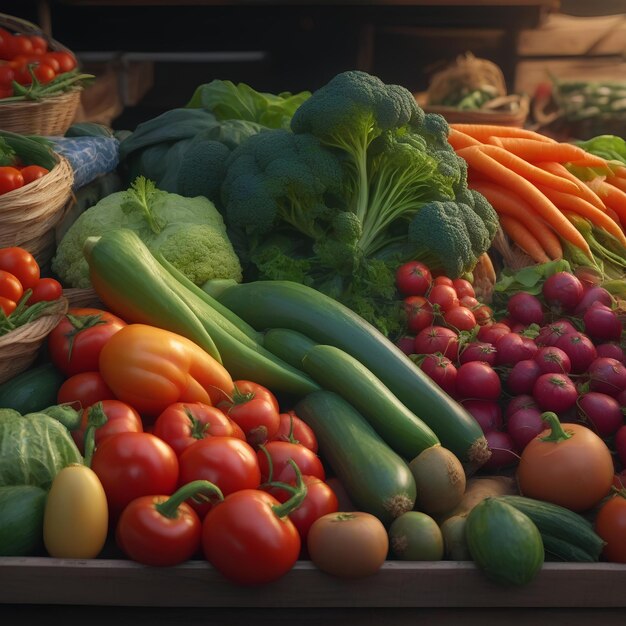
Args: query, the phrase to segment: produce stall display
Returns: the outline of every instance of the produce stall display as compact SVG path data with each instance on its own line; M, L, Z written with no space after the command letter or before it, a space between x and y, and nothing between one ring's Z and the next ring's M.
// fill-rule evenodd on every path
M626 292L626 142L616 134L566 143L519 126L455 122L423 110L408 90L362 71L347 70L311 92L270 94L223 79L200 85L187 102L122 134L95 124L73 124L60 138L0 131L4 192L0 197L0 229L9 221L7 208L66 165L74 172L72 196L46 228L55 248L37 261L31 241L4 242L0 254L0 566L7 574L30 562L40 572L64 563L80 563L95 580L109 572L132 585L148 567L210 577L226 601L241 586L257 601L265 586L312 579L327 596L354 578L364 589L385 572L395 580L413 571L451 573L482 594L492 591L504 604L560 566L593 579L594 568L623 581L626 570L626 369L624 331ZM11 353L40 319L53 319L19 368ZM106 167L85 176L80 167L84 147L106 149Z

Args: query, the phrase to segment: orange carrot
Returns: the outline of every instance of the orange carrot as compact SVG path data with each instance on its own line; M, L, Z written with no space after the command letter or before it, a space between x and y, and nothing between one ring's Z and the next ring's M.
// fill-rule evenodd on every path
M574 182L578 187L580 196L601 210L606 211L606 207L602 201L589 185L586 184L569 171L563 164L550 161L551 162L536 163L537 166L553 174L562 176Z
M479 192L489 201L500 217L504 215L514 218L524 225L527 229L531 231L550 259L554 260L563 258L562 246L558 237L549 225L540 218L528 203L513 192L502 186L495 183L484 181L471 182L471 188Z
M622 178L618 176L610 176L605 179L606 183L610 184L620 189L626 193L626 177Z
M603 229L611 234L619 240L626 246L626 236L623 231L620 224L615 222L611 217L579 196L559 192L543 186L538 186L539 190L557 206L561 212L570 211L586 218L594 225Z
M594 258L587 242L581 234L562 214L554 204L539 191L533 183L527 180L522 176L508 168L483 151L482 147L469 147L458 152L466 159L468 165L489 176L491 180L500 184L513 191L532 206L537 214L550 224L558 236L581 249L590 258Z
M578 187L575 183L562 177L552 174L528 162L505 149L495 145L483 145L481 146L471 146L457 151L458 155L464 158L466 152L479 150L502 165L508 170L515 172L532 184L543 184L567 193L577 193ZM471 165L480 171L480 167L467 161ZM485 175L490 173L483 169L482 171Z
M618 166L613 169L613 171L614 175L620 178L626 178L626 166Z
M550 259L545 252L532 232L518 220L508 215L501 215L500 220L501 226L504 231L515 244L520 248L532 259L537 263L548 263Z
M473 145L481 145L481 142L462 132L451 127L448 136L448 141L452 147L456 150Z
M497 144L520 158L533 163L540 161L554 161L560 163L572 163L584 167L609 169L607 160L587 152L581 148L572 144L564 142L556 142L552 143L519 137L497 137Z
M556 141L546 136L534 131L527 129L509 126L484 124L458 123L452 123L449 127L461 131L479 141L485 142L491 137L515 137L533 139L548 143L556 143Z
M597 193L607 207L614 211L618 216L621 224L623 228L626 228L626 192L615 186L603 181L600 184L596 183Z

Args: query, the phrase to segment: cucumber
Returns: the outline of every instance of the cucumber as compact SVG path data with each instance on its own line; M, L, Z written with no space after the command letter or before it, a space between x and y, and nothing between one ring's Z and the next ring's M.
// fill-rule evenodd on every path
M361 413L383 440L396 452L409 461L415 458L424 450L440 443L434 432L417 416L412 412L368 369L359 361L340 348L328 345L318 344L307 351L302 360L303 369L323 388L338 393Z
M543 566L545 556L541 533L529 517L511 505L495 498L488 497L475 506L467 516L465 531L468 549L473 560L489 579L504 586L522 586L533 580Z
M265 281L261 280L233 285L225 288L215 296L218 300L259 331L275 328L284 328L299 331L318 343L336 346L360 361L411 411L417 415L430 427L440 440L442 445L452 451L463 463L469 473L484 464L491 454L480 425L468 411L448 395L396 346L376 328L344 305L314 289L291 281Z
M582 558L570 559L568 555L578 553L573 549L577 548L586 553L591 561L598 561L604 545L603 539L594 531L592 523L576 512L559 505L522 496L512 495L504 495L497 499L511 505L531 518L543 536L555 537L570 545L572 549L570 551L565 545L562 552L557 552L560 544L552 542L552 556L561 560L586 560Z
M0 556L29 556L39 553L43 548L43 521L47 492L38 486L30 485L21 485L17 486L0 486Z
M281 328L272 328L265 331L263 335L263 346L273 354L291 365L303 370L303 359L306 353L312 348L318 344L314 341L302 333L293 330Z
M408 464L384 442L367 421L353 406L336 393L324 389L307 395L294 406L295 413L314 430L319 444L320 456L325 459L336 476L345 488L351 500L357 508L376 516L385 526L404 513L413 509L416 497L416 485Z
M599 560L593 557L586 551L579 547L568 542L567 540L544 533L542 533L542 538L544 546L546 561L569 562L596 562Z
M0 408L11 408L23 415L40 411L57 403L57 393L66 377L51 363L45 363L26 370L0 385Z

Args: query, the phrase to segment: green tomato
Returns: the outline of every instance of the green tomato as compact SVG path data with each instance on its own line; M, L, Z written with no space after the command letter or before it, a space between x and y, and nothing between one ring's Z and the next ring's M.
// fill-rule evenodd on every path
M435 561L442 560L444 555L444 542L440 528L435 520L425 513L417 511L408 511L397 518L392 522L388 530L391 552L397 559L411 561Z

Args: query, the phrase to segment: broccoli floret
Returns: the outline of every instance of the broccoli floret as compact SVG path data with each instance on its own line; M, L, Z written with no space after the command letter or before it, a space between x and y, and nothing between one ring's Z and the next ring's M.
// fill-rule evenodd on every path
M221 185L226 172L226 163L231 151L225 144L214 140L205 139L193 142L185 152L182 159L178 173L178 189L180 194L189 197L204 196L215 202L219 197Z
M295 135L288 130L276 129L260 133L243 142L231 155L222 188L221 198L227 221L254 237L259 237L273 230L278 223L285 222L304 235L314 239L323 237L328 229L327 223L335 211L326 204L326 199L339 191L342 177L340 162L333 154L322 148L319 140L309 135Z
M497 212L485 197L477 191L470 189L469 192L473 199L473 204L471 205L474 211L480 218L486 227L488 234L489 248L499 228L499 220Z
M423 261L432 269L442 270L449 278L456 278L473 268L477 260L475 252L472 248L471 239L466 220L471 209L466 205L459 205L451 201L443 202L435 201L424 205L410 223L408 229L408 239L416 249L413 258ZM465 206L466 210L459 210L459 206Z

